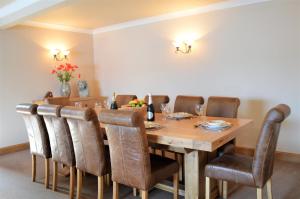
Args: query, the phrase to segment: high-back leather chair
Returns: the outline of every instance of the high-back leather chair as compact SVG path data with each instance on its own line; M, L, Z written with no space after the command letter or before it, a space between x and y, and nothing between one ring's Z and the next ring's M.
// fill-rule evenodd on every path
M212 96L208 98L208 100L206 110L206 116L215 117L221 117L232 118L236 118L238 113L238 109L240 104L240 102L239 98L231 97L222 97Z
M52 188L54 192L56 190L57 180L57 164L60 163L65 165L70 168L70 188L69 195L71 199L73 198L74 194L74 186L75 164L75 158L73 144L69 128L66 119L61 117L60 113L62 106L60 105L40 105L37 110L38 114L43 116L48 132L50 140L50 144L51 148L53 165L53 183Z
M204 98L201 96L190 96L178 95L176 98L174 108L174 112L186 112L194 115L198 114L195 111L195 107L197 104L202 105L204 104Z
M145 129L142 112L120 110L116 111L112 110L103 110L99 116L101 123L104 123L108 139L111 159L112 176L113 186L113 197L114 199L118 198L118 183L133 187L141 190L143 199L148 198L148 190L158 182L174 175L174 198L178 198L178 171L179 167L177 162L173 160L159 156L149 154L148 143L145 131Z
M50 97L48 98L47 98L43 101L45 101L45 104L51 104L55 105L70 106L74 104L71 102L69 97Z
M165 95L152 95L152 100L154 108L155 113L159 113L163 112L161 110L161 104L164 104L169 103L170 99L169 100L169 96ZM144 98L145 103L148 104L148 96L147 94Z
M137 99L137 96L135 95L117 95L116 98L116 102L119 108L123 105L127 105L131 100Z
M225 154L222 156L215 159L205 167L206 185L206 199L210 199L210 178L218 179L223 181L223 198L227 198L227 181L233 182L258 188L257 189L257 198L262 199L262 190L266 183L267 184L268 194L268 198L272 199L271 183L271 179L273 172L274 159L277 142L280 130L281 124L290 114L290 109L288 105L280 104L270 110L267 114L264 120L256 147L254 158L236 154Z
M34 104L26 103L22 104L20 104L16 106L16 112L22 114L26 127L29 139L30 150L32 155L32 181L35 182L36 178L36 156L40 156L44 158L45 170L45 179L44 183L46 188L48 188L49 184L49 160L51 157L51 152L48 134L44 121L42 117L42 116L37 115L37 109L38 105Z
M103 189L104 175L109 174L109 154L105 152L104 141L103 139L104 133L101 131L99 122L96 113L93 109L89 108L82 108L72 107L68 106L61 109L61 117L66 118L69 126L73 143L76 161L77 175L77 198L80 198L80 195L82 187L82 172L87 172L94 175L98 177L98 199L103 199Z
M208 101L206 111L206 116L215 117L235 118L237 118L238 110L240 103L240 102L239 98L233 97L219 97L213 96L208 98ZM223 154L225 152L230 153L228 152L233 152L234 147L235 143L235 139L230 142L226 144L221 148L218 151L219 155Z

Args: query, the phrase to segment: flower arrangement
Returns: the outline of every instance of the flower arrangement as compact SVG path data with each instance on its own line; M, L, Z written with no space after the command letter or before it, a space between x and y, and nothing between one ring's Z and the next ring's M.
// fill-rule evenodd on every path
M51 73L56 75L58 79L61 83L64 82L69 82L74 76L75 71L79 68L77 65L73 65L69 63L65 63L67 64L62 64L56 67L51 72ZM80 79L80 74L78 74L78 78Z

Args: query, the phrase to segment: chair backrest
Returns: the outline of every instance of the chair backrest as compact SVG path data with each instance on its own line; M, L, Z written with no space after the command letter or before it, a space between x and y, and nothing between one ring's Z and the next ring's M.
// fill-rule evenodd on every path
M119 108L123 105L127 105L131 100L137 99L137 96L135 95L117 95L116 97L116 101Z
M202 105L204 104L204 98L201 96L186 96L180 95L176 97L174 108L174 112L185 112L196 115L197 113L195 111L195 107L197 104Z
M162 112L161 109L161 104L169 103L170 99L169 101L169 96L167 95L152 95L152 100L155 112L157 113L161 113ZM144 98L145 103L148 104L148 96L147 94Z
M232 118L236 118L238 113L238 109L240 104L240 102L239 98L231 97L220 97L212 96L208 98L208 100L206 110L206 116L215 117L221 117Z
M37 115L37 107L39 107L35 104L25 103L24 104L20 104L16 106L16 112L21 113L25 122L26 127L29 139L30 149L32 154L38 155L43 157L46 158L50 158L51 156L51 152L48 134L44 121L42 117L42 116Z
M70 103L69 97L49 97L51 98L47 98L44 100L46 104L60 105L65 106L69 106L73 105L71 101Z
M51 150L52 154L52 159L57 162L62 163L68 166L75 166L75 158L73 144L70 132L69 127L65 118L61 118L60 113L62 106L60 105L40 105L37 110L38 114L43 116L47 129L50 141Z
M265 117L257 143L254 157L254 161L252 167L254 178L256 185L262 188L272 175L273 171L274 160L276 147L281 125L281 123L290 115L290 109L288 105L280 104L270 110Z
M105 127L108 139L111 159L112 176L112 180L122 184L144 190L148 189L150 185L151 175L151 171L150 158L147 139L143 119L141 112L124 110L105 110L100 113L100 122L105 124Z
M103 133L100 128L100 124L98 120L97 116L94 110L90 108L82 108L72 107L68 106L61 109L61 117L66 118L69 126L73 143L76 161L76 167L81 170L92 174L98 176L102 176L107 173L107 164L108 158L104 156L106 155L104 146Z

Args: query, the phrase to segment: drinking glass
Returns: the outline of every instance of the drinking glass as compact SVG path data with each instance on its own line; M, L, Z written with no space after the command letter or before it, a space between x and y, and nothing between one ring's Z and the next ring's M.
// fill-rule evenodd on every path
M101 102L95 102L94 109L97 114L98 116L103 108L103 106Z
M162 112L163 118L164 119L166 120L169 113L170 115L171 111L171 110L169 106L167 105L169 104L163 103L163 105L162 103L160 107Z
M83 106L82 102L75 102L75 107L80 108L84 107Z
M109 109L110 109L110 105L111 105L110 101L107 99L108 100L103 100L102 106L104 107L102 108Z
M201 116L203 113L203 109L201 105L200 104L196 104L195 107L195 111L198 116Z

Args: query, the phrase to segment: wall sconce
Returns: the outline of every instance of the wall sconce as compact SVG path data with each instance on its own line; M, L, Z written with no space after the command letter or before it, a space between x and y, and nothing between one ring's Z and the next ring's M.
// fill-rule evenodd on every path
M53 56L54 60L59 61L67 60L68 58L68 56L70 52L69 50L63 50L57 49L53 49L52 51L51 49L51 53Z
M184 42L175 42L174 44L176 48L175 53L182 52L180 53L186 54L191 53L192 46L190 42L182 41Z

